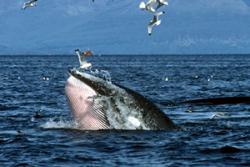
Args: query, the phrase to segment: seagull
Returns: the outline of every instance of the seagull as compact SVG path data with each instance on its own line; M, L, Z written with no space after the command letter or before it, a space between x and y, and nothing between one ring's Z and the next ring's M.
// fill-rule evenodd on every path
M146 4L143 0L139 5L139 7L141 10L145 10L153 13L155 12L155 8L154 10L153 5L157 3L157 0L149 0Z
M31 0L29 1L24 3L22 9L25 9L29 7L33 7L37 5L37 1L39 0Z
M156 0L158 4L155 10L157 10L161 7L165 5L167 6L168 4L167 0Z
M152 30L154 26L157 26L161 24L161 19L160 21L159 16L165 13L164 11L160 11L162 12L155 13L153 17L153 18L148 25L148 34L151 35L152 34Z
M82 52L78 49L76 49L75 52L79 59L80 67L81 68L83 68L84 69L92 66L90 62L89 64L85 59L85 57L93 55L94 54L90 51L92 50L89 50Z

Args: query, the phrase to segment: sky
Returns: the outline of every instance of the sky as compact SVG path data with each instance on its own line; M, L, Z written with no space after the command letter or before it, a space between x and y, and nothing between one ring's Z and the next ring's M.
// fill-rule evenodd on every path
M37 7L25 10L21 10L24 0L0 0L0 55L9 54L73 54L75 48L86 49L91 49L97 54L207 54L250 53L250 0L169 0L169 6L161 9L166 12L161 18L163 23L154 29L152 36L147 36L147 26L153 15L141 10L138 7L141 0L95 0L94 4L91 0L39 0Z

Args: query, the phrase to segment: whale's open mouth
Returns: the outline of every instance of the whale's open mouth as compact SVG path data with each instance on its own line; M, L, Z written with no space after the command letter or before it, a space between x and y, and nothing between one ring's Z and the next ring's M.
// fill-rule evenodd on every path
M103 106L99 105L98 106L94 100L94 99L98 94L90 85L92 85L92 81L90 79L83 77L79 74L75 73L69 73L72 75L68 78L65 89L68 100L69 103L74 117L81 127L85 129L91 130L108 129L109 125L105 116L103 112ZM88 76L87 73L86 76Z

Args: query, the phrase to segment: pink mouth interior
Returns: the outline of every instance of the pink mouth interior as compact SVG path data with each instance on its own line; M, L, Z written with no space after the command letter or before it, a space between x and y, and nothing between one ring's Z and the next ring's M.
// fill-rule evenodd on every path
M95 107L93 97L97 95L95 91L90 87L84 83L72 76L71 75L67 81L65 89L71 109L72 112L75 119L79 124L81 128L88 130L91 130L106 129L107 127L103 121L99 119L98 113L101 113L101 111L97 111L98 109L99 108Z

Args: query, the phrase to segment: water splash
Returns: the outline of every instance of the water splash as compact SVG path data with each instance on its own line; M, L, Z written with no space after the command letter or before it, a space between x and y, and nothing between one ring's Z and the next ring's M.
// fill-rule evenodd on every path
M46 122L40 126L41 128L48 129L80 129L77 123L78 122L66 120L61 119L57 120L52 118L50 119Z

